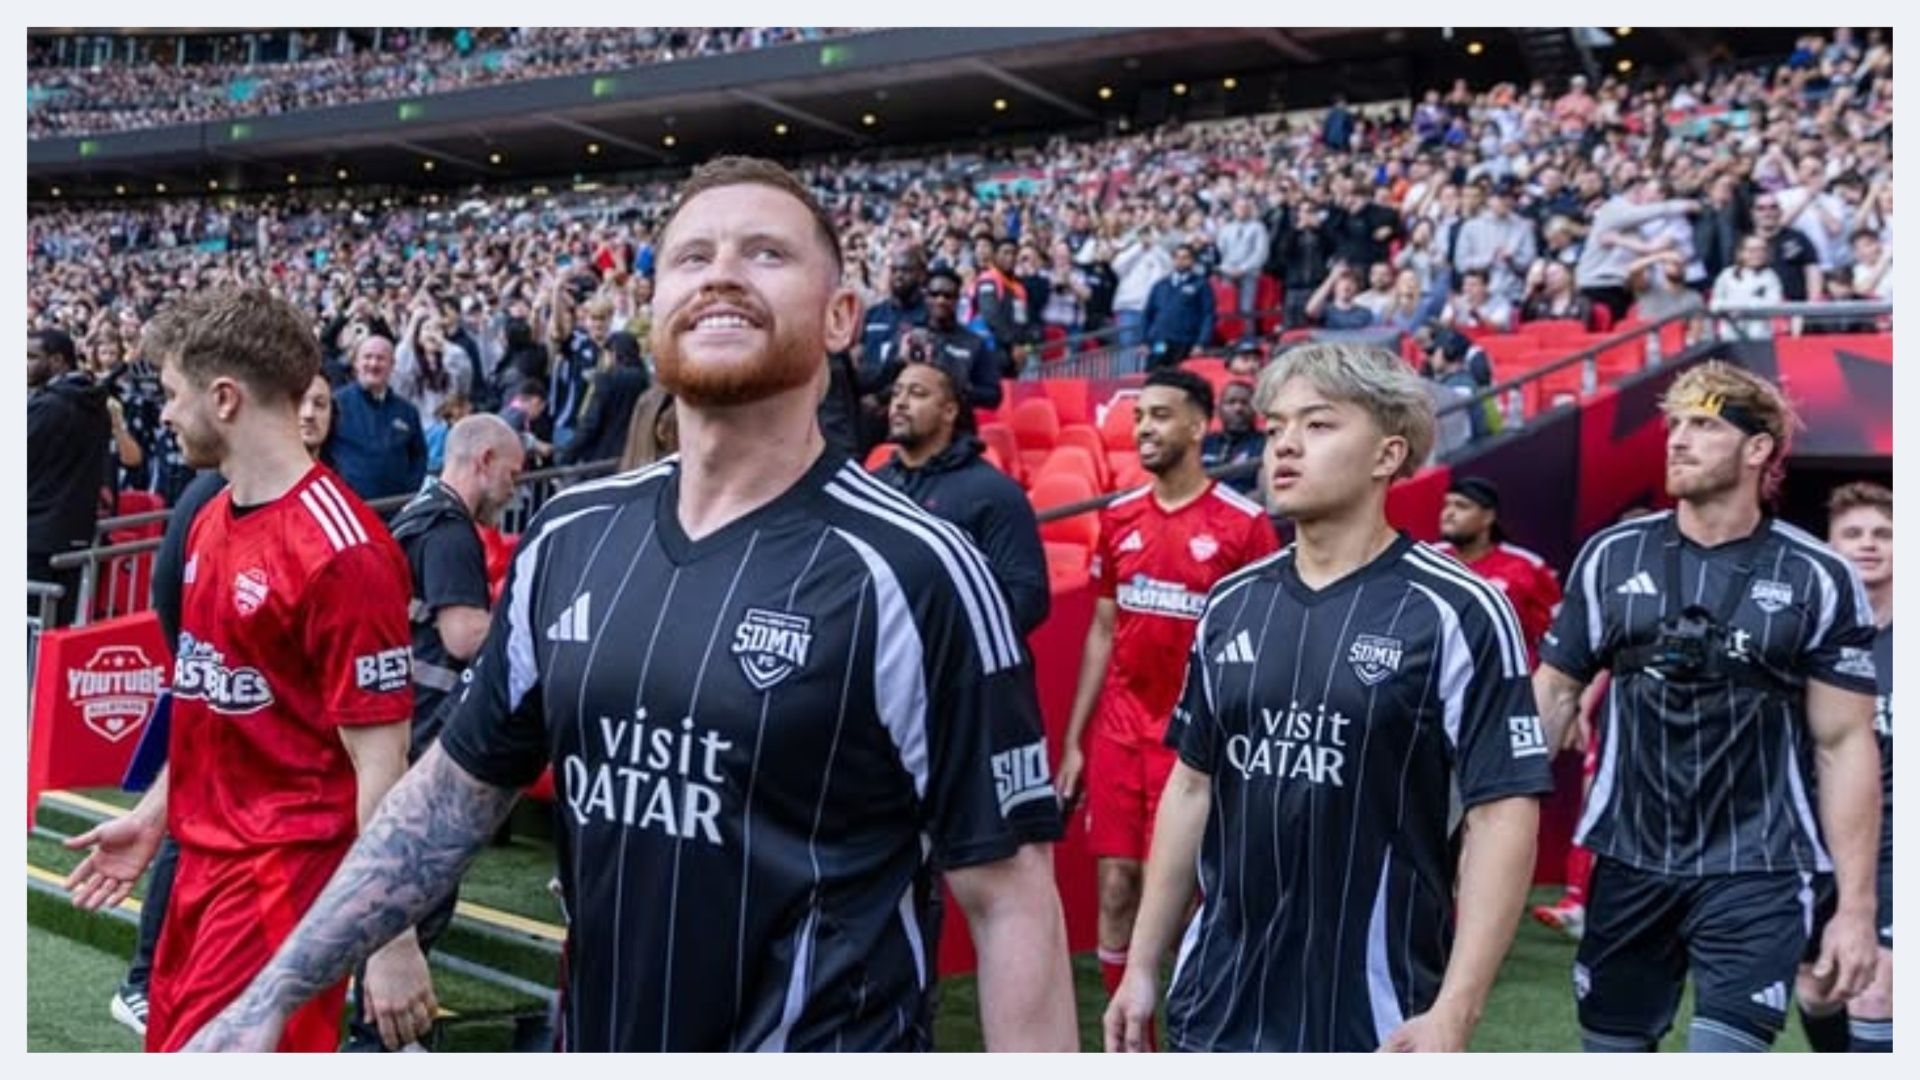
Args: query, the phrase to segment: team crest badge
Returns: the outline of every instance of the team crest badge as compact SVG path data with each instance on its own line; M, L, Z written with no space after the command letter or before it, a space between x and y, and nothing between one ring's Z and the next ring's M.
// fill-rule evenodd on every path
M806 663L812 639L810 618L787 613L751 608L744 613L742 622L737 626L732 649L746 678L756 691L765 692L784 681Z
M268 584L264 572L256 568L244 571L236 575L233 583L235 606L241 616L250 616L264 603L268 595Z
M1216 539L1207 534L1200 534L1190 539L1188 545L1191 554L1195 560L1204 562L1214 556L1219 550L1219 545Z
M1753 582L1750 592L1750 598L1762 611L1770 615L1776 614L1785 608L1792 602L1794 593L1790 583L1762 579Z
M1404 648L1403 642L1395 638L1365 634L1355 636L1346 659L1357 677L1367 686L1376 686L1399 670Z

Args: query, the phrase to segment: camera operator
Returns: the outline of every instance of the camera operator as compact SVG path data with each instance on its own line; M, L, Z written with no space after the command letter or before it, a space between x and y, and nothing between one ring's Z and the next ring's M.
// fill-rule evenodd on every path
M1831 1000L1846 1000L1866 991L1876 971L1875 876L1881 802L1874 726L1875 618L1857 570L1828 546L1763 509L1777 488L1795 416L1777 387L1735 366L1710 361L1679 376L1667 392L1667 488L1678 510L1629 521L1594 535L1574 564L1563 606L1543 644L1535 683L1550 746L1581 742L1574 724L1582 689L1603 668L1611 669L1600 763L1575 840L1596 855L1585 926L1573 973L1583 1044L1590 1051L1650 1051L1671 1025L1689 967L1696 985L1689 1046L1694 1051L1767 1051L1781 1028L1812 923L1812 874L1833 873L1838 907L1819 939L1812 977Z
M890 387L908 359L910 346L920 347L948 370L957 368L966 380L967 399L970 405L990 409L1000 406L1002 399L1000 360L988 342L957 321L957 304L961 289L959 277L952 271L940 266L927 274L923 292L927 310L926 328L907 330L885 343L878 353L878 387Z

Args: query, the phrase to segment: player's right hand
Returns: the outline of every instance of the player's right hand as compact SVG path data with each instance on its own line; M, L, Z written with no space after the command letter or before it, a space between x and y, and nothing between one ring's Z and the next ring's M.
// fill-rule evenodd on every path
M1157 994L1154 977L1142 968L1130 966L1120 985L1116 990L1104 1014L1104 1049L1110 1053L1144 1053L1149 1049L1149 1031L1154 1019Z
M1085 761L1083 752L1077 746L1068 746L1063 753L1056 779L1056 787L1063 809L1069 812L1076 805L1082 794Z
M125 900L152 859L164 835L164 827L135 812L107 822L63 842L69 850L92 849L67 877L65 884L76 907L90 911L115 907Z

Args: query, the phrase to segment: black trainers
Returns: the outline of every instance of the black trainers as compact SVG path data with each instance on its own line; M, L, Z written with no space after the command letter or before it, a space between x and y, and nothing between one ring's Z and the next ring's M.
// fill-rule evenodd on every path
M113 1019L144 1039L146 1034L149 1006L145 990L124 984L117 990L110 1003L110 1011Z

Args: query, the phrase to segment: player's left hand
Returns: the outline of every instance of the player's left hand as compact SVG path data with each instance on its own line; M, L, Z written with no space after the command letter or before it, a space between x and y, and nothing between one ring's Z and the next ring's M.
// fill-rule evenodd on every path
M368 958L363 992L367 1010L375 1022L387 1051L394 1051L425 1038L431 1031L438 1009L427 962L412 931L407 931Z
M1849 1000L1865 991L1873 981L1878 959L1878 947L1871 916L1852 911L1839 911L1830 919L1822 937L1820 953L1811 973L1829 1000L1843 1001Z
M1465 1017L1437 1008L1407 1020L1390 1034L1379 1048L1379 1052L1388 1053L1446 1052L1464 1052L1472 1028Z

